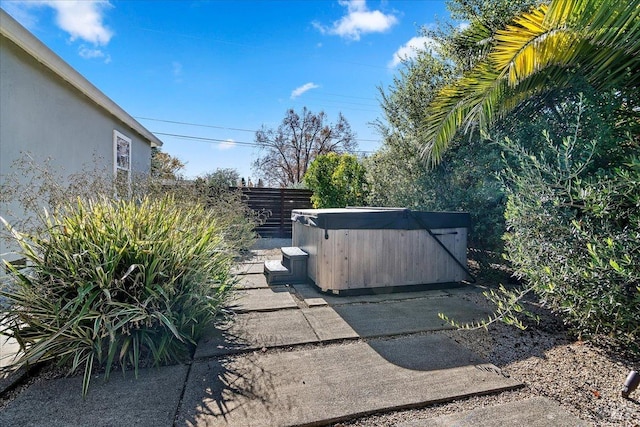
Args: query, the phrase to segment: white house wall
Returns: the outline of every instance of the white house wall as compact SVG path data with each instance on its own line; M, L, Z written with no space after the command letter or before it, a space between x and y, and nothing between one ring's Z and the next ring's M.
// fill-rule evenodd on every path
M66 176L95 168L113 171L114 160L113 137L115 130L131 139L131 173L146 172L150 171L151 153L150 143L106 110L100 107L86 96L6 38L0 35L0 188L5 188L7 175L13 172L12 164L26 152L30 152L36 163L51 157L50 164L54 173ZM8 206L0 206L0 215L7 216ZM4 243L0 243L0 255L8 250Z
M105 168L113 169L113 129L132 139L132 171L148 172L150 168L150 144L72 87L5 39L0 38L0 69L1 124L0 131L0 173L8 173L12 161L26 151L43 158L52 157L54 164L70 172L78 172L83 164L93 164L95 154L104 161Z

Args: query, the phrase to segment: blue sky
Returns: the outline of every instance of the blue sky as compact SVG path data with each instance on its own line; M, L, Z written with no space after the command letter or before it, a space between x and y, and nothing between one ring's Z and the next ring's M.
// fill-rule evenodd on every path
M449 16L444 1L361 1L304 0L274 1L132 1L53 1L43 0L15 1L1 0L0 6L107 95L165 142L162 150L186 162L185 176L191 177L220 168L235 168L245 177L252 176L251 163L260 153L253 144L255 131L263 125L276 128L290 107L300 112L304 106L314 112L325 111L332 122L342 112L357 135L360 150L373 153L380 145L380 137L369 124L381 116L378 86L388 87L398 70L397 57L414 54L416 46L424 46L425 40L419 37L419 27L447 20Z

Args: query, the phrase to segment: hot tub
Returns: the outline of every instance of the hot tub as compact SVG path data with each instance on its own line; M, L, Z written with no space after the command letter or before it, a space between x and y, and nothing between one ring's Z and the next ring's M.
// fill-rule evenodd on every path
M460 282L470 277L467 267L467 230L471 221L468 213L448 212L423 212L400 208L345 208L341 209L304 209L292 211L293 234L292 243L309 254L307 266L308 278L324 291L339 293L346 290Z

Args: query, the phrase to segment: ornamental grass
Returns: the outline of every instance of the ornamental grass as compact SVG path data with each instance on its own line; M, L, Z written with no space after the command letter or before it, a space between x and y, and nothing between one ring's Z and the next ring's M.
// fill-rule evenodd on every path
M115 200L108 198L81 198L61 206L53 213L45 213L42 218L45 227L37 233L21 233L2 220L12 234L29 266L21 271L8 263L0 294L4 299L5 307L0 315L0 333L15 338L21 346L21 355L13 367L26 366L50 360L69 368L69 373L83 372L82 394L86 395L92 374L100 370L107 380L113 368L133 369L137 377L139 367L177 363L189 357L202 333L210 326L223 307L233 281L230 271L234 255L233 245L225 240L230 224L221 224L219 214L199 204L175 200L171 195L155 198L145 197L139 200Z

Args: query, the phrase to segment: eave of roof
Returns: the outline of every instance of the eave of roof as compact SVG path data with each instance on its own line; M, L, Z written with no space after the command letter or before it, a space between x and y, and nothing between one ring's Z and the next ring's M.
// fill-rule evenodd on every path
M62 79L70 84L99 106L118 119L150 143L151 147L158 147L163 145L162 141L153 134L68 64L9 15L4 10L0 9L0 34L15 44Z

